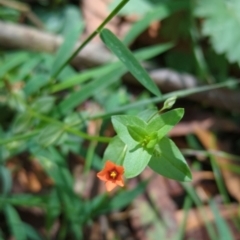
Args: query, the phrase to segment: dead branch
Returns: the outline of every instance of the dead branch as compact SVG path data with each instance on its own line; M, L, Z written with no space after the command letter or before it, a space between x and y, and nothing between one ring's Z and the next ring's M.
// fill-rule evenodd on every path
M33 51L39 51L43 52L54 53L63 42L63 37L58 36L34 29L30 27L0 21L0 47L22 49ZM191 95L186 97L195 101L225 110L239 112L240 110L239 103L240 105L240 95L238 91L236 91L225 89L218 89ZM199 85L199 81L194 76L187 74L181 74L169 69L158 69L150 72L150 75L163 92L168 92L183 89L196 87ZM85 66L93 66L105 64L114 59L114 58L103 45L94 43L89 43L75 58L72 63L74 66L79 68ZM128 74L123 78L128 82L136 82L130 74Z

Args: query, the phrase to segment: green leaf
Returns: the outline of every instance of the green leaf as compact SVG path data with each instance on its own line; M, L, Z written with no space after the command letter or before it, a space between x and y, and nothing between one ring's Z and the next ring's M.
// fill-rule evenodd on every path
M48 196L37 196L29 194L10 194L12 195L7 197L1 198L0 196L0 201L16 206L25 206L29 207L30 206L34 206L43 207L48 199Z
M127 126L135 126L139 128L146 129L147 125L146 122L145 122L138 117L133 115L115 115L117 116L112 116L112 121L114 128L116 131L121 140L126 143L126 142L130 142L134 140L129 133ZM136 140L135 142L137 143Z
M31 96L30 95L35 93L40 90L40 88L44 86L49 83L49 76L46 74L42 74L44 73L36 75L35 75L28 81L23 90L24 90L24 91L27 96Z
M183 116L184 112L184 109L182 108L177 108L179 109L174 109L165 113L160 115L149 122L147 129L147 131L151 133L153 132L157 132L158 138L159 140L163 137L180 121Z
M128 131L131 136L135 141L140 142L148 135L147 131L145 129L138 126L128 125L127 127Z
M149 163L149 167L153 169L156 172L168 178L170 178L179 181L191 181L192 178L190 170L183 156L180 151L174 143L173 141L166 137L164 137L158 144L153 157L151 159Z
M18 52L10 54L9 55L5 60L2 64L1 62L0 71L0 78L1 78L7 73L14 68L23 63L28 59L29 55L28 53L24 52Z
M59 72L63 65L66 61L72 54L73 49L79 37L80 31L82 30L82 26L80 24L78 25L74 25L74 27L70 26L67 31L65 40L61 46L58 50L54 60L53 63L51 73L51 77L54 77Z
M76 107L80 104L85 100L94 94L94 92L99 91L100 91L110 85L117 81L122 75L125 71L122 66L118 69L115 69L112 71L83 86L79 91L75 92L74 92L65 99L59 104L59 110L60 110L62 114L66 114L71 111L74 107Z
M106 74L115 69L115 67L116 63L112 63L107 65L106 65L89 69L80 73L70 77L64 80L64 81L54 85L53 87L52 85L51 91L52 93L63 90L67 88L69 88L79 84L81 84L92 78L97 77L99 78L100 77Z
M116 70L122 66L121 62L117 61L119 62L110 63L106 65L98 67L92 68L81 73L68 78L62 82L52 86L51 91L52 93L72 87L78 84L84 83L86 81L92 78L98 78L114 70ZM135 57L140 60L144 60L149 59L168 50L168 49L172 48L173 45L170 43L166 43L168 44L161 44L144 48L135 51L134 54Z
M17 212L11 205L7 204L6 204L3 210L5 210L4 211L8 225L10 229L12 237L17 240L27 240L27 238L24 226Z
M24 112L19 114L18 114L15 119L13 123L12 130L12 131L14 134L19 133L25 131L29 129L32 123L32 118L28 113Z
M64 133L64 129L61 128L63 127L53 124L51 124L47 126L40 132L38 139L39 144L45 147L55 144L57 144L65 137Z
M28 238L28 239L35 240L42 240L42 239L35 229L30 225L26 223L23 223L24 229L25 227L26 234Z
M120 139L127 145L127 149L125 157L123 164L123 166L125 170L125 174L124 174L126 178L131 178L136 176L142 172L147 165L151 157L152 152L146 149L141 147L141 145L132 138L129 133L127 127L127 125L131 125L144 126L144 122L139 118L135 116L125 115L120 115L118 116L114 116L112 117L112 121L114 128L116 131Z
M51 96L43 96L37 99L35 99L35 100L31 106L33 110L34 109L40 113L45 114L49 113L52 109L54 106L55 97Z
M100 34L102 40L106 45L122 62L126 67L140 83L150 91L155 94L155 95L160 96L161 94L158 88L151 78L150 77L147 72L140 64L136 59L128 48L110 31L107 29L103 29Z
M158 141L158 139L156 138L151 140L147 143L146 148L149 149L153 149L157 143Z
M0 166L0 192L2 195L6 195L10 193L12 186L12 181L11 174L7 168L1 165Z
M41 64L42 58L41 54L39 54L35 53L35 54L30 55L28 59L21 65L21 68L19 68L19 71L16 77L15 76L15 81L23 81L26 77L31 75L34 71L35 68Z
M222 54L226 54L227 59L231 62L238 62L240 65L240 44L239 46L240 38L240 19L239 15L240 9L240 1L238 0L224 1L226 0L214 0L210 1L206 0L198 0L198 4L196 10L196 16L203 18L202 23L203 22L202 31L205 36L210 37L211 44L217 53Z
M124 158L126 153L127 147L125 143L117 136L116 135L108 145L104 153L103 159L104 161L109 160L110 160L115 163L119 165L122 165L122 161Z

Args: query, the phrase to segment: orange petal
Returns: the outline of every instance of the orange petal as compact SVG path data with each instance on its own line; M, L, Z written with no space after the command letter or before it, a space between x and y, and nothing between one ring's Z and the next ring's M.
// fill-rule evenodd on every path
M122 188L124 186L124 182L122 178L122 177L119 178L115 180L117 181L115 181L117 185L121 186Z
M124 167L117 165L115 167L118 173L118 174L123 175L124 171Z
M108 160L107 160L104 167L104 170L107 171L111 170L117 166L112 162Z
M111 181L107 181L106 184L106 188L108 192L112 191L117 185L115 185L117 184Z
M101 180L104 181L108 181L108 179L106 173L104 171L100 171L102 172L97 173L97 177Z

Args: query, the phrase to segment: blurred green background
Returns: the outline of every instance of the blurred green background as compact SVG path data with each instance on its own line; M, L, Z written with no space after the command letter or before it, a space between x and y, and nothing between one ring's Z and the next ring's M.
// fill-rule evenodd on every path
M240 114L239 68L240 62L240 0L130 0L106 27L112 30L137 57L163 93L163 97L178 96L176 106L185 108L185 118L171 131L170 136L181 150L192 169L193 181L187 185L155 175L148 169L135 179L129 181L126 187L111 194L106 194L103 186L96 178L96 172L102 168L101 160L109 138L115 135L110 119L113 114L135 114L147 108L157 107L161 108L163 99L157 99L148 91L140 86L124 66L106 48L99 37L95 38L58 74L64 62L71 56L73 49L96 29L120 1L88 0L28 0L24 1L0 0L0 222L0 239L32 240L47 239L130 239L142 240L167 239L173 240L188 239L223 240L240 239L239 209L240 195Z

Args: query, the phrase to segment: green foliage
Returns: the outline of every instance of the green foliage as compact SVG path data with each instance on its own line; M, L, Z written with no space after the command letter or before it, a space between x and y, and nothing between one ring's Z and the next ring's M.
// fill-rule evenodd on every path
M115 55L119 58L126 67L140 83L150 91L159 97L160 93L160 92L156 85L152 80L144 68L143 68L132 54L128 48L126 48L124 44L110 31L106 29L105 29L101 31L100 35L103 41L108 47L112 51L113 51Z
M147 165L148 165L155 171L161 175L181 181L191 181L191 173L183 156L174 143L164 136L177 124L182 117L184 112L183 109L175 109L160 115L155 111L145 111L140 114L141 118L136 116L126 115L112 116L112 122L117 134L113 141L109 143L104 155L104 160L110 160L120 165L123 165L125 169L125 174L126 178L131 178L140 174Z
M61 225L56 239L62 240L70 238L78 240L83 238L83 228L101 215L126 208L136 197L144 192L149 181L142 181L131 190L127 186L111 195L99 194L85 199L81 193L76 193L74 189L76 179L73 173L76 162L84 163L84 179L81 183L84 189L87 185L89 170L100 171L105 161L109 160L124 167L125 186L129 179L139 175L148 166L156 173L168 178L183 182L192 180L191 173L183 154L167 135L182 118L184 114L184 108L171 109L177 98L182 98L196 93L221 87L235 87L239 82L227 80L229 64L222 56L220 61L217 53L225 53L230 62L239 62L238 31L238 16L239 4L236 0L226 1L200 1L196 9L196 16L200 17L203 23L203 34L209 36L216 53L207 45L203 50L198 37L191 39L191 33L198 30L194 23L193 12L194 4L190 9L188 0L171 1L130 0L128 8L120 13L124 15L136 9L141 18L135 23L122 41L103 26L129 1L119 1L120 4L91 36L79 46L80 51L98 33L105 44L118 59L100 66L77 71L68 64L76 52L73 53L76 42L83 29L83 22L77 6L63 4L59 7L55 1L52 8L47 9L39 6L40 2L32 9L44 23L47 30L62 34L65 40L54 56L43 53L31 53L23 51L2 51L0 58L0 125L0 211L6 221L9 235L17 240L32 239L48 239L57 221ZM180 90L161 95L160 91L142 64L148 68L170 67L176 70L193 72L199 67L196 58L196 50L200 50L207 61L202 57L201 64L210 68L208 74L217 72L221 78L222 83ZM16 194L12 192L13 174L18 173L25 164L25 160L37 162L53 184L39 193L22 193ZM152 22L164 19L160 30L161 44L138 49L131 52L126 46L134 41L137 36L149 27ZM33 227L22 221L17 210L22 207L38 207L44 212L45 236L40 236ZM214 204L211 204L216 221L217 232L205 221L209 235L213 240L218 235L220 239L233 239L226 222L221 217ZM120 80L129 71L144 88L140 94L133 94ZM211 161L219 191L225 200L229 200L223 182L220 169L215 162ZM0 18L16 22L20 16L18 12L0 8ZM201 207L201 201L190 185L183 185L197 207ZM9 168L8 161L17 158L16 168ZM117 136L110 138L113 130L109 130L110 118ZM164 23L174 18L174 24L171 28ZM168 35L161 34L163 26L167 26ZM174 43L163 43L167 35ZM0 231L0 239L6 239L5 231ZM163 103L159 110L154 107L156 103ZM92 133L92 126L97 128L94 136ZM178 37L183 33L179 30L184 30L185 38ZM161 61L151 61L155 57ZM183 226L179 235L183 236ZM186 41L179 44L179 39ZM19 157L23 152L26 157ZM205 156L213 156L206 152ZM190 143L190 147L196 146ZM164 53L164 57L159 55Z
M10 230L12 233L12 234L16 240L27 240L27 236L23 223L20 218L17 212L11 205L7 204L6 204L4 208L4 210L7 220L9 227L10 225Z
M192 179L191 173L189 168L183 156L175 144L169 139L165 137L158 143L158 144L152 157L149 163L149 167L151 168L158 173L166 177L179 181L191 181Z
M221 54L225 54L227 58L230 62L236 62L240 65L240 46L239 48L240 34L239 30L240 26L240 19L239 15L240 7L240 2L237 0L226 1L224 0L215 0L209 1L205 0L201 0L197 2L198 4L196 10L196 16L203 18L203 22L202 31L204 35L210 37L211 44L217 53Z

